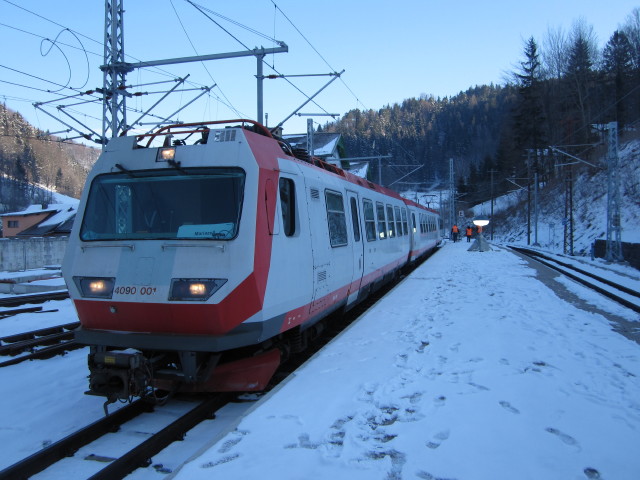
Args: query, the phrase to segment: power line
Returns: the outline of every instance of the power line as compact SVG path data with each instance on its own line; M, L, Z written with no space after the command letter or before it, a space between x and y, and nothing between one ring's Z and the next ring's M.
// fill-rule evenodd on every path
M325 58L315 47L308 39L275 2L274 0L271 0L274 6L284 17L291 25L301 36L307 43L333 72L338 70L334 69ZM362 103L357 96L352 90L346 83L341 76L340 80L347 89L353 96L359 104L360 103L365 109L366 107Z
M70 31L91 41L96 43L102 47L102 42L94 39L83 34L79 32L75 32L67 27L56 22L44 16L27 9L9 0L3 0L4 2L14 6L15 7L20 9L44 20L51 23L64 29L68 29Z
M211 74L205 63L200 62L212 81L217 87L222 95L225 99L227 103L221 102L237 114L239 117L244 118L246 115L238 111L233 105ZM173 10L184 33L192 48L196 55L200 55L192 41L174 5L173 0L170 1Z
M274 38L260 32L254 29L243 24L205 7L200 5L196 4L190 0L184 0L186 1L198 9L206 10L206 11L235 25L265 39L277 44L277 43L281 43ZM221 28L231 35L228 31L215 22Z
M20 28L10 25L4 23L0 23L0 27L1 26L32 36L36 37L42 40L51 40L48 38L43 36ZM82 50L93 55L100 57L103 55L101 54L84 49L77 46L62 42L58 42L61 44L70 48L78 50ZM71 33L75 34L78 33L66 27L62 27Z
M52 20L39 14L18 5L8 0L2 0L26 12L51 23L64 29L77 36L85 38L101 46L102 48L102 42L94 39ZM47 40L51 41L49 38L26 30L2 23L0 25L40 39L43 41ZM94 52L74 45L63 42L56 42L59 44L74 49L83 51L97 57L102 58L103 54ZM169 77L175 78L176 75L166 70L161 69L157 67L150 67L147 71L152 71L157 74ZM140 59L128 54L126 56L131 59L136 61L140 61ZM191 81L187 83L200 87L205 86ZM216 96L217 99L233 110L233 107L224 103Z
M212 18L204 11L205 9L194 3L190 0L185 0L189 3L206 17L224 31L241 45L248 51L252 50L248 46L235 36L226 29L218 22ZM310 96L304 92L286 77L283 77L283 79L309 100L310 100L319 108L325 113L329 113L325 109L316 102L310 98ZM279 75L283 75L279 71L269 64L262 57L262 62L270 68ZM278 42L274 39L269 38L271 37L265 37L280 44L283 42Z

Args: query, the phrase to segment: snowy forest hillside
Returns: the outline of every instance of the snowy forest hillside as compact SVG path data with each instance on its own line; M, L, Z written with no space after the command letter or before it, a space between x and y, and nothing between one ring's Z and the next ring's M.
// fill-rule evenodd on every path
M388 186L399 180L415 182L424 190L448 187L450 163L453 159L456 188L460 198L468 207L513 190L515 184L531 183L535 172L545 182L558 181L556 165L567 159L553 152L550 145L589 161L599 157L598 145L601 141L604 125L616 121L620 136L640 127L640 8L635 8L608 39L598 40L591 25L577 19L570 31L550 30L544 39L529 38L523 41L521 59L514 59L513 71L505 73L505 85L476 86L449 98L436 98L427 94L376 110L350 110L338 121L324 125L324 130L341 132L348 156L392 155L383 161L382 183ZM379 183L377 162L371 172L371 180ZM408 178L403 178L411 169L416 171Z
M605 155L595 160L596 167L578 164L562 167L552 182L540 183L537 242L543 249L559 253L569 253L572 243L574 255L589 256L594 240L606 239L607 219L608 181ZM640 243L640 132L636 132L632 139L619 143L619 166L622 242ZM497 242L512 244L532 244L536 242L533 199L533 194L524 188L511 193L509 205L497 202L494 206L494 223L490 228ZM474 208L475 214L487 214L490 210L490 201ZM573 224L573 236L570 230L570 220Z
M54 137L33 127L18 113L10 110L0 103L0 213L21 210L31 204L40 203L52 203L52 191L74 198L79 198L87 173L101 151L76 143L60 142Z

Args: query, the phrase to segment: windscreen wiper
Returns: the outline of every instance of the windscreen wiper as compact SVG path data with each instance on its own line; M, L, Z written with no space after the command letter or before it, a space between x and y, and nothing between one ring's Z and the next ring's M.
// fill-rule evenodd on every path
M170 166L174 168L180 172L185 175L188 175L189 173L181 167L181 162L170 159L168 159L167 162Z
M138 178L138 176L136 175L130 170L118 163L116 163L115 166L116 168L125 173L130 177L133 178Z

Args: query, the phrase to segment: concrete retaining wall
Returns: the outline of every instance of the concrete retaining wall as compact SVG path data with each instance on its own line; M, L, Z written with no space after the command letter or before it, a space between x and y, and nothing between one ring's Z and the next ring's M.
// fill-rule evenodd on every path
M10 272L41 268L52 265L61 265L62 263L68 239L68 237L37 237L39 238L15 239L12 238L0 239L0 271L8 271Z
M625 261L636 268L640 270L640 244L635 243L621 242L622 252ZM596 240L594 243L594 256L598 258L604 258L606 255L606 240Z

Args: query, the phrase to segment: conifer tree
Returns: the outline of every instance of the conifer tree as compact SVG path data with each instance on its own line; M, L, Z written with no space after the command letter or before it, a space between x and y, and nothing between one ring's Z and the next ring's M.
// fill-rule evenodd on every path
M590 109L590 94L592 89L593 75L593 59L594 54L592 44L585 29L582 25L577 25L574 29L573 40L569 49L569 55L565 77L569 102L567 110L567 120L571 130L567 132L567 137L571 139L571 143L588 143L589 135L589 126L591 122Z
M615 119L618 123L618 127L621 131L626 121L625 98L631 89L633 74L633 52L632 47L625 33L617 30L612 36L603 51L603 68L607 84L612 84L613 88L610 90L613 94L610 99L615 105Z
M515 74L518 84L519 102L515 115L515 125L517 141L519 148L533 150L537 152L546 146L545 128L546 124L542 103L542 73L537 44L532 36L526 42L524 51L525 60L520 62L520 71ZM534 155L534 171L542 172L543 166L538 164L537 160L538 156Z

